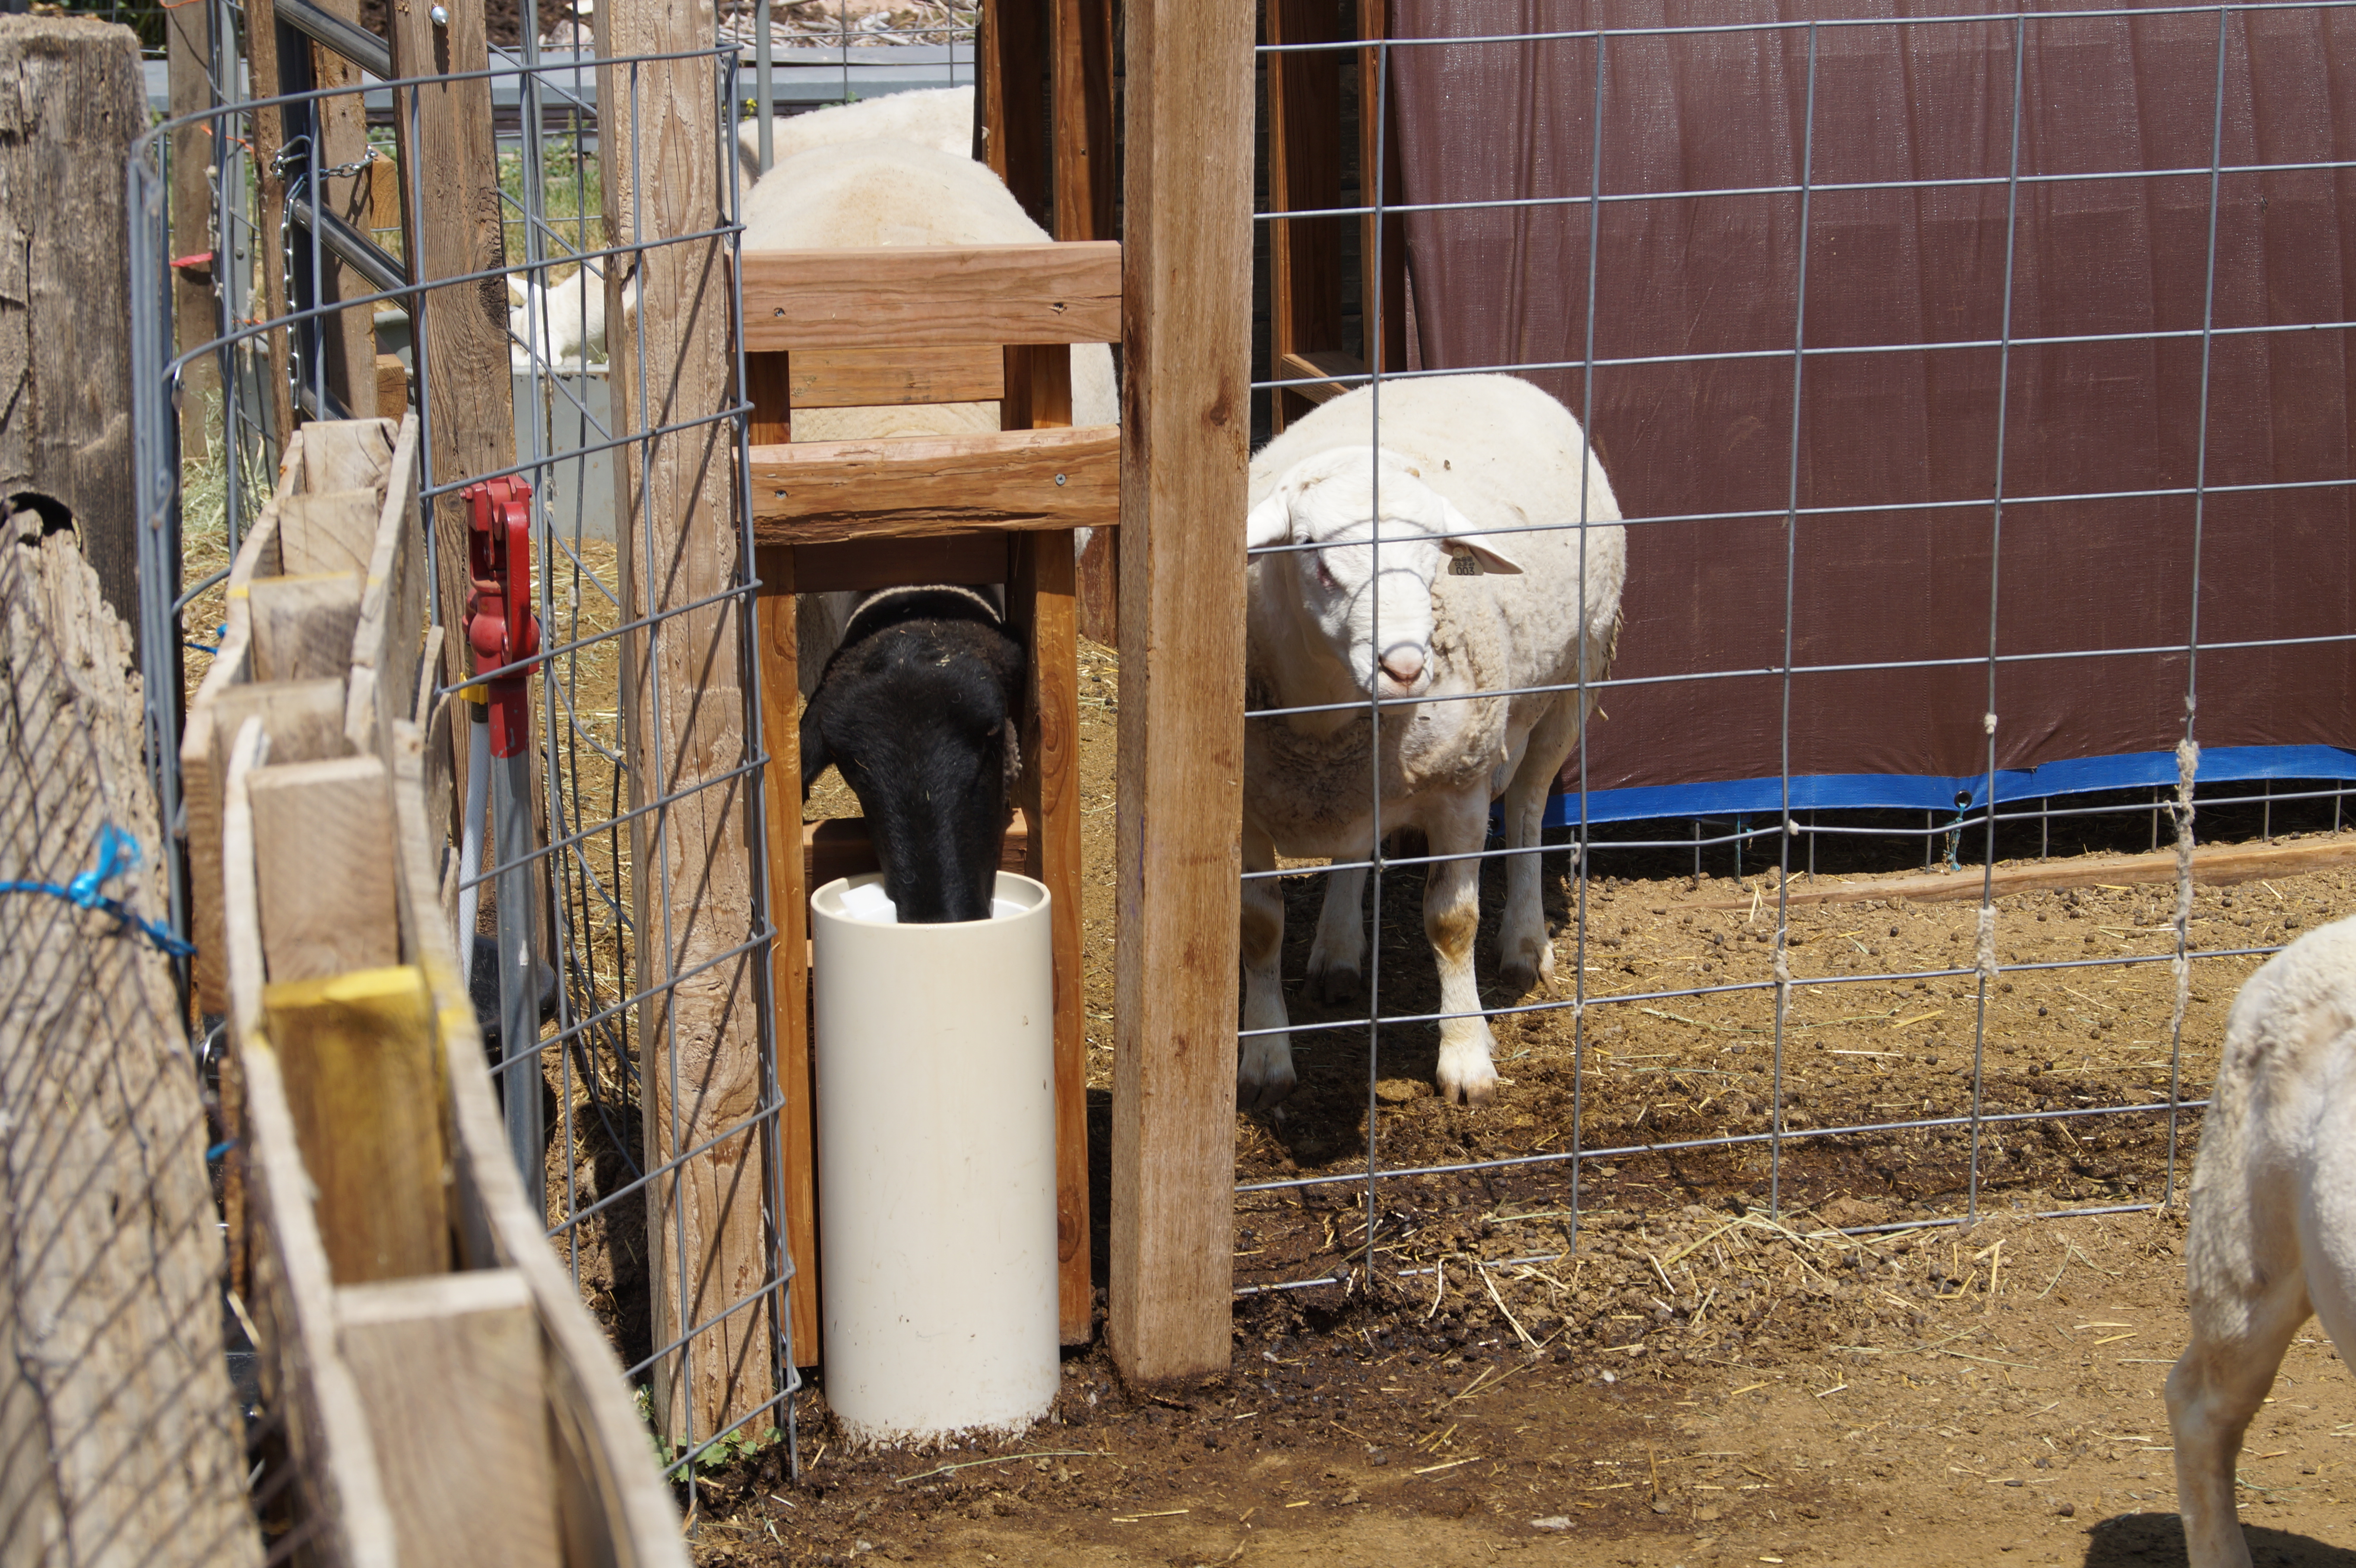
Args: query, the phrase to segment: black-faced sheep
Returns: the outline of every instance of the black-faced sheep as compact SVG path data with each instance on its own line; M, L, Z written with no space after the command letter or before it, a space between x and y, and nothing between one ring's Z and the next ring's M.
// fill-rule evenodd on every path
M980 592L955 587L883 590L860 603L801 717L800 740L803 791L831 763L857 794L899 923L925 923L990 919L1001 847L1020 763L1018 732L1025 663L1023 646L1005 633L995 607Z

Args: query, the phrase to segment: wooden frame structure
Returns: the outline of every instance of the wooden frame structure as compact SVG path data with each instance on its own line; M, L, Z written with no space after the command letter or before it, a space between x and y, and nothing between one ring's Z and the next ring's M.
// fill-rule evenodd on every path
M815 1362L819 1345L817 1211L808 1004L808 897L819 869L819 835L784 830L800 820L796 594L944 581L1005 581L1010 620L1029 653L1022 774L1015 797L1024 830L1010 837L1008 861L1048 886L1054 898L1059 1314L1066 1342L1086 1342L1091 1330L1084 1014L1081 1004L1076 634L1071 528L1119 523L1119 432L1071 428L1070 344L1117 340L1120 332L1120 247L1108 241L1071 244L743 254L744 337L753 417L750 478L760 580L759 635L770 821L769 882L777 933L772 961L779 1079L784 1085L786 1219L801 1288L793 1294L796 1358ZM793 410L969 400L997 393L1001 406L999 434L881 441L792 442ZM856 828L830 835L828 870L838 876L856 864Z
M1347 390L1375 365L1388 373L1407 368L1408 282L1403 219L1390 213L1382 219L1379 247L1374 216L1358 218L1361 316L1370 319L1380 298L1380 325L1361 333L1365 354L1349 353L1343 292L1348 217L1291 219L1270 225L1270 379L1298 383L1276 390L1271 400L1272 428L1279 432L1313 406ZM1269 207L1274 213L1344 207L1343 96L1352 72L1357 76L1359 205L1369 205L1367 170L1382 165L1381 190L1386 207L1401 199L1398 140L1376 112L1377 103L1396 118L1380 83L1382 50L1368 48L1275 54L1268 59ZM1388 0L1265 0L1266 42L1295 45L1382 39L1389 31Z
M485 1067L485 1050L453 942L457 863L446 851L452 699L434 700L442 629L427 627L417 418L309 423L292 435L276 494L244 540L231 572L228 633L184 734L192 845L229 995L231 1051L223 1077L224 1118L240 1142L227 1193L234 1285L254 1321L264 1396L284 1423L287 1498L307 1556L327 1565L411 1563L685 1565L677 1517L617 1363L524 1197Z

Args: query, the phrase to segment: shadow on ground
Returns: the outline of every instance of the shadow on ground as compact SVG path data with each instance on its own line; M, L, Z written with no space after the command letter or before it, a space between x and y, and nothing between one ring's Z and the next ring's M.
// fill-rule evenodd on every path
M2187 1560L2180 1519L2173 1512L2123 1515L2093 1527L2084 1568L2179 1568ZM2245 1522L2244 1530L2254 1568L2356 1568L2356 1550L2328 1544L2306 1536Z

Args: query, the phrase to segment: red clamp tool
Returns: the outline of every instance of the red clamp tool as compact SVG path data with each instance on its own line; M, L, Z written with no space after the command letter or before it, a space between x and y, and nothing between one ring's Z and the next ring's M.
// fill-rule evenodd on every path
M467 485L459 496L471 507L469 552L473 593L466 631L477 670L494 669L535 658L541 648L540 625L530 608L530 486L519 478L505 477ZM477 695L487 686L492 756L508 759L529 749L529 670L519 670L477 685Z

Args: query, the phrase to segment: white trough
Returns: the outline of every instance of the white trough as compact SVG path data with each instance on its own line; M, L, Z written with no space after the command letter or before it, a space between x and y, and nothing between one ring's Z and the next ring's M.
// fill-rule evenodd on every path
M1016 1431L1046 1414L1059 1382L1059 1346L1050 892L1040 881L1000 871L991 920L942 924L894 924L878 873L832 881L813 894L814 1031L823 1337L827 1399L849 1434L862 1442L904 1442L963 1433Z

